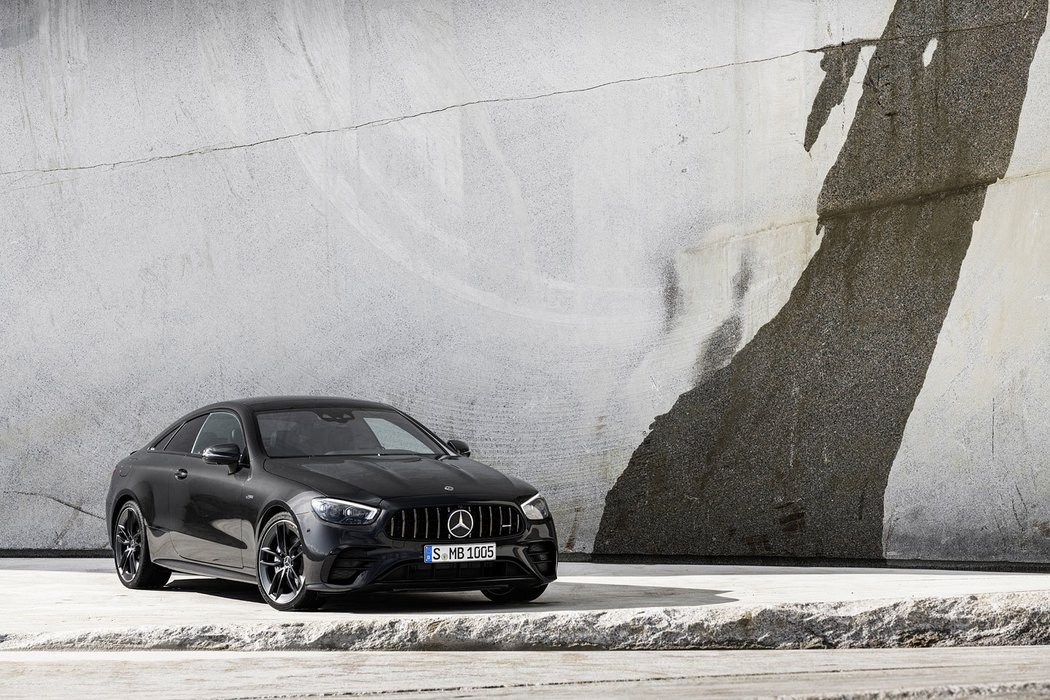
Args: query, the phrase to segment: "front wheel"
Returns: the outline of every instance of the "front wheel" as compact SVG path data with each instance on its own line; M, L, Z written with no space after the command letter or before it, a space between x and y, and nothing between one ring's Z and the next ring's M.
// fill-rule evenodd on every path
M490 600L497 603L511 604L531 602L541 596L547 588L547 583L536 587L510 586L494 589L487 589L481 591Z
M163 587L170 579L171 571L152 562L148 548L145 520L136 501L128 501L121 508L115 521L112 545L118 578L125 587L132 589L151 589Z
M317 594L306 589L304 573L304 545L296 521L287 513L280 513L269 520L263 528L257 551L257 577L259 590L265 601L278 610L299 610L315 608L317 604Z

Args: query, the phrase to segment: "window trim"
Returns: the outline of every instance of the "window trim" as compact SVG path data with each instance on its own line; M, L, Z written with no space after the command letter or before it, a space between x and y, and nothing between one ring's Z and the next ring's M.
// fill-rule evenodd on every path
M165 443L164 449L155 451L166 454L194 456L192 453L179 451L168 450L167 446L175 436L186 424L203 416L205 417L211 413L210 411L194 415L181 422L175 432Z
M162 445L165 446L175 435L185 422L179 422L163 433L151 443L151 445L148 449L149 452L164 452Z

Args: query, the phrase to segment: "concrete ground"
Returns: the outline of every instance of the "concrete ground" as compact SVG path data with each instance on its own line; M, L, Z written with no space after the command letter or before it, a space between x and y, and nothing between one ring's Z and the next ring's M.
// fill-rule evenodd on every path
M799 697L943 697L976 695L1014 698L1050 696L1050 649L1043 647L1002 648L805 650L788 651L560 652L238 652L234 651L0 652L0 698L136 697L141 698L306 698L376 696L447 697L491 697L574 698L596 693L607 699L649 696L684 698Z
M530 694L541 687L545 697L577 696L591 691L618 697L645 693L675 696L870 695L912 693L933 696L981 693L1013 697L1050 695L1049 649L1050 613L1050 575L921 570L563 564L559 581L536 603L508 608L495 606L476 593L385 595L330 600L318 613L278 613L260 601L253 587L179 575L162 591L128 591L119 584L108 560L4 559L0 567L0 697L110 696L134 689L142 697L301 697L400 694L471 697Z
M409 618L488 617L525 612L532 614L626 611L639 609L706 608L711 610L766 609L782 605L852 603L956 598L984 594L1041 592L1050 601L1050 574L952 571L948 570L660 565L623 565L561 563L558 581L537 601L516 607L492 604L479 593L380 594L361 598L332 598L317 612L281 613L262 603L254 586L177 574L163 591L131 591L120 585L109 559L0 558L0 606L0 635L10 638L43 632L72 634L101 628L272 623L284 624L365 621L380 623Z

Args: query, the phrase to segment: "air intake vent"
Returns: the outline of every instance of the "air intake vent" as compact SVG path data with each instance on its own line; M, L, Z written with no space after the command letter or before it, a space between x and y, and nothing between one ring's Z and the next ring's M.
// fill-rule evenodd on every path
M538 542L529 545L526 550L526 555L530 561L542 575L550 577L556 575L557 565L557 549L553 542Z
M386 534L393 539L405 540L454 541L485 539L497 539L519 535L525 530L525 518L517 506L502 504L471 504L467 505L450 505L412 508L394 512L386 524ZM453 517L459 511L466 511ZM450 533L450 519L452 529Z
M380 583L395 584L484 581L486 579L503 579L524 578L530 575L516 562L505 560L443 564L405 564L380 577Z

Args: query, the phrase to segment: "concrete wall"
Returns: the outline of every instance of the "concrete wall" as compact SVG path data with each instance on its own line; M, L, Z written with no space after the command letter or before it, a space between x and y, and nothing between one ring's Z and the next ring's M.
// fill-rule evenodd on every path
M0 313L0 549L100 547L104 488L113 463L183 411L222 397L280 393L342 394L395 402L443 433L470 441L480 459L532 481L550 495L566 551L975 559L1050 560L1050 471L1044 468L1046 404L1050 237L1044 235L1050 59L1042 43L1046 2L984 2L383 2L108 3L60 1L0 4Z

